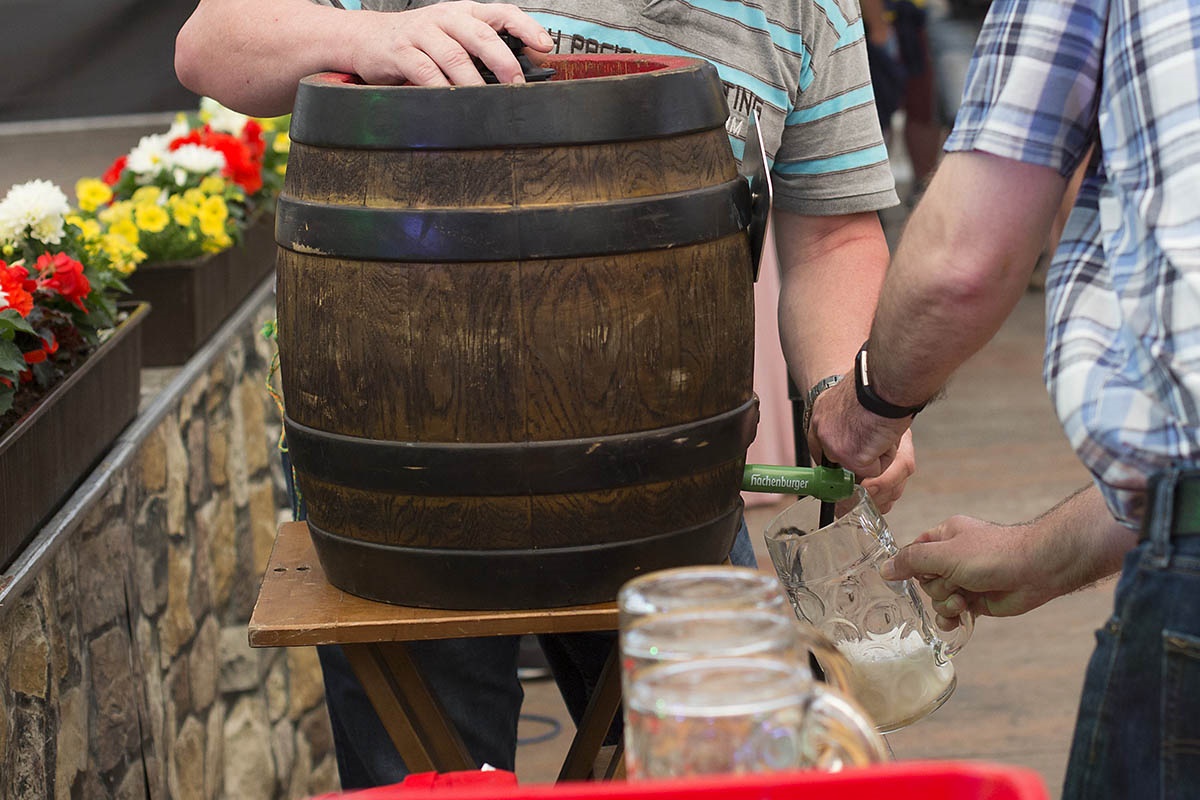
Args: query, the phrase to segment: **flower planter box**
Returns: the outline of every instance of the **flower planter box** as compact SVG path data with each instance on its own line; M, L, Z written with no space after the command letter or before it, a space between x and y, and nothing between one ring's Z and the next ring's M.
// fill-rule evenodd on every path
M134 299L150 303L152 311L143 327L143 365L147 367L179 366L186 363L265 278L275 270L274 214L264 214L246 229L242 245L212 255L191 260L142 264L126 281Z
M146 305L140 303L93 354L56 386L13 427L0 437L0 568L6 567L101 459L114 440L136 416L140 400L141 336L144 321L150 316Z

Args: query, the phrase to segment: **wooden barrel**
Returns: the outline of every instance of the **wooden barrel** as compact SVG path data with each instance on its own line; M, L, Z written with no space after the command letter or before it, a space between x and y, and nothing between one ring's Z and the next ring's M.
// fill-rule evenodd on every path
M318 556L330 582L348 592L386 602L427 607L495 609L552 607L612 600L621 584L644 571L725 559L741 518L740 477L759 414L752 388L753 330L752 268L745 228L749 189L737 169L724 126L728 110L715 68L699 60L634 56L551 59L557 74L549 83L448 88L363 86L344 74L321 74L302 81L293 115L287 180L277 208L279 348L288 444Z

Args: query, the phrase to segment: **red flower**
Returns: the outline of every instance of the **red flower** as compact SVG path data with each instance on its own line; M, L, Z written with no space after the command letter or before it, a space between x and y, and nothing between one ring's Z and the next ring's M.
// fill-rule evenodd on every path
M47 360L47 353L44 349L39 349L23 353L25 362L30 365L41 363Z
M114 186L120 179L122 173L126 167L128 160L128 155L122 155L116 159L102 177L103 182L110 186Z
M33 306L33 300L32 296L25 286L25 280L28 274L22 267L11 267L0 259L0 309L9 308L15 309L20 316L24 317L29 314Z
M253 119L248 119L241 132L241 139L246 146L253 160L261 164L265 151L266 146L262 133L262 127L260 123Z
M255 194L262 187L261 164L253 155L247 143L231 135L214 131L206 125L170 142L169 149L173 151L185 144L197 144L220 152L225 156L226 166L222 174L242 187L247 195Z
M53 255L47 254L40 255L35 265L38 272L37 284L39 289L48 289L56 292L65 299L86 312L87 310L82 301L91 291L90 283L83 271L83 264L60 252Z

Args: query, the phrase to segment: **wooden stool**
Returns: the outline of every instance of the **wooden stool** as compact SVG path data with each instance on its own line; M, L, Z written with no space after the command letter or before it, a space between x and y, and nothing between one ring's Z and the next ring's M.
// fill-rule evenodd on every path
M249 640L251 647L284 647L340 644L405 764L411 772L468 770L477 768L452 722L447 718L412 661L406 642L464 637L616 630L617 612L615 603L547 609L488 611L459 611L406 607L367 600L341 591L328 583L313 548L305 522L289 522L280 527L249 624ZM591 778L596 758L621 704L619 657L615 643L557 779L578 780ZM620 747L604 777L620 775Z

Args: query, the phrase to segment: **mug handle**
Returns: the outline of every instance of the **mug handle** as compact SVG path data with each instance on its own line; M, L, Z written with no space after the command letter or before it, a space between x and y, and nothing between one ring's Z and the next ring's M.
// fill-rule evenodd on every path
M809 765L821 771L833 772L849 766L858 767L889 761L891 757L887 744L867 715L857 704L837 691L818 683L813 686L806 700L800 740L803 754Z
M935 648L935 656L940 664L945 664L960 652L970 639L973 633L976 614L972 611L967 611L959 617L959 625L951 631L947 632L937 628L936 633L938 644ZM917 580L910 580L910 597L914 603L919 603L923 614L927 615L933 613L928 604L929 600L928 595L918 588Z
M948 632L938 630L938 636L942 643L938 650L937 655L946 661L957 655L971 638L974 629L976 614L972 611L968 611L959 617L959 626L952 631Z

